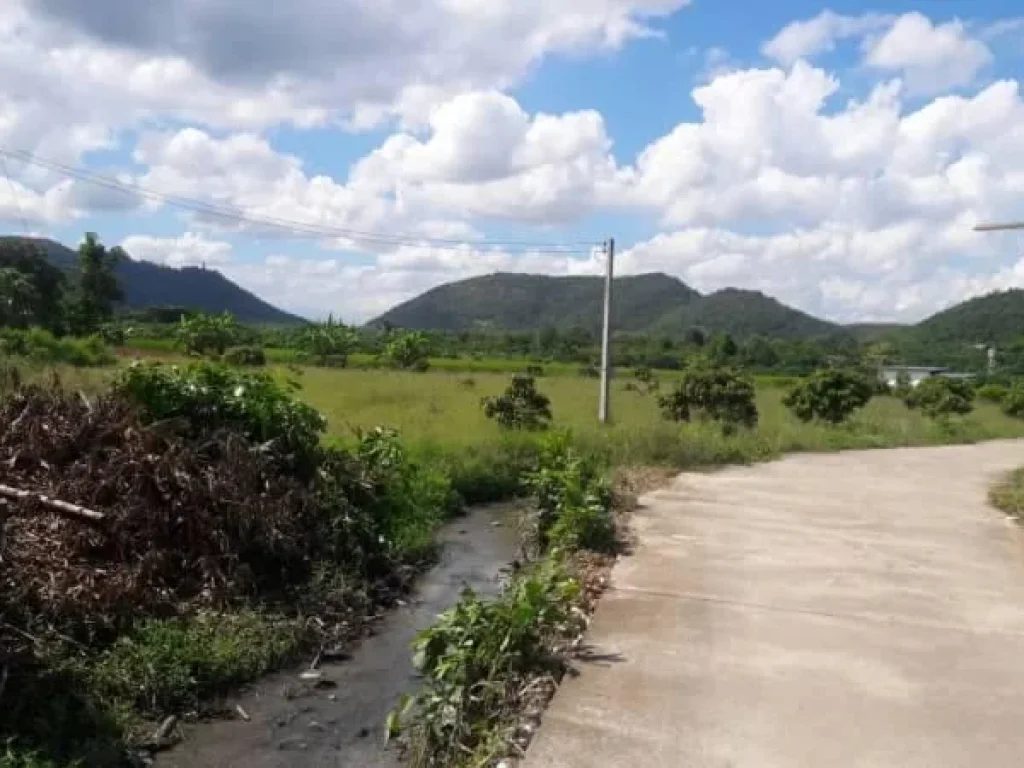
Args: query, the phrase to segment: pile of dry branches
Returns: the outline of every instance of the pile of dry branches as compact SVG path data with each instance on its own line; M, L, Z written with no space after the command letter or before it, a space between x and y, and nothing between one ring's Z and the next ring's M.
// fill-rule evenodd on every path
M274 452L227 431L200 433L172 421L144 426L127 402L109 395L90 402L81 395L32 388L6 398L0 405L0 602L0 640L17 641L17 637L56 632L85 643L111 637L139 616L168 616L197 605L218 605L308 580L320 529L316 491L280 471Z

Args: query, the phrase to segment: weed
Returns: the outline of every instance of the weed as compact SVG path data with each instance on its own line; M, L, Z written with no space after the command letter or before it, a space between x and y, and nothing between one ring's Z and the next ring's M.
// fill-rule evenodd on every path
M1015 519L1020 520L1024 517L1024 467L1010 473L1005 478L990 489L989 500L993 505Z
M412 725L410 763L414 766L441 766L463 764L470 755L475 766L499 756L505 745L493 738L494 730L515 716L528 679L542 671L560 678L564 670L562 659L551 652L551 636L566 635L577 620L568 609L579 592L579 583L568 577L560 566L548 564L520 579L497 600L484 600L468 589L457 604L441 616L435 625L420 634L414 644L416 665L423 677L423 686L415 701L415 718ZM392 730L401 727L392 717Z
M303 637L301 622L247 611L230 614L202 613L187 619L142 621L135 630L122 637L102 656L89 673L93 690L100 697L119 702L129 702L143 716L158 717L170 712L201 712L208 701L225 694L233 687L258 678L294 655Z

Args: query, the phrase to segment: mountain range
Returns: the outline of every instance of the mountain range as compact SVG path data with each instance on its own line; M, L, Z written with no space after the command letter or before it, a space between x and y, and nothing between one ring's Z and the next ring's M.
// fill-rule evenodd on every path
M845 333L862 340L889 337L924 343L1003 344L1024 334L1024 289L1011 289L968 300L910 326L883 323L843 325L811 316L758 291L729 288L704 295L674 277L661 273L619 277L614 282L613 326L617 332L679 336L692 328L728 333L739 339L756 335L790 339L810 339ZM512 273L499 273L443 284L395 307L368 323L372 326L388 325L410 329L452 331L481 330L530 331L545 328L598 330L602 313L604 280L599 277L559 277ZM129 257L117 268L128 310L152 307L184 307L212 313L227 311L249 324L299 324L307 321L275 307L217 272L197 267L174 268L133 259ZM77 270L77 253L61 243L46 238L0 237L0 243L14 238L40 246L52 263L69 272Z
M942 343L1001 344L1024 334L1024 290L1012 289L974 298L944 310L915 325L888 323L838 324L809 315L760 292L730 288L703 295L676 278L662 273L617 278L614 282L613 325L616 331L678 336L693 328L745 338L757 335L788 339L807 339L848 334L860 340L898 338L925 344ZM578 326L597 332L602 314L604 279L599 277L557 277L508 273L500 273L444 284L397 306L369 323L413 329L456 331L487 329L526 331L549 327L564 329Z
M240 321L253 324L299 324L307 321L275 307L234 283L219 272L198 267L175 268L129 258L123 261L117 269L117 276L125 296L124 308L133 310L156 306L179 307L217 313L227 311L236 316ZM31 243L43 250L51 263L69 273L78 270L78 253L59 242L44 238L16 237L0 237L0 242L15 240Z

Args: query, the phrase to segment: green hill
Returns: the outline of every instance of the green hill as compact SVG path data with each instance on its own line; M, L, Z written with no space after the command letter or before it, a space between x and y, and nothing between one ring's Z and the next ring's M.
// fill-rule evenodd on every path
M1024 289L1010 289L971 299L942 311L913 327L912 335L918 341L932 343L950 343L1001 344L1024 335Z
M394 326L426 330L463 330L487 328L506 330L533 330L547 327L566 328L577 326L596 331L602 316L604 279L597 277L558 277L500 273L442 285L396 307L371 322L377 325L388 323ZM680 336L692 327L744 337L755 335L801 338L832 334L840 327L800 312L758 292L727 289L705 297L673 276L657 273L617 278L614 285L613 324L616 331Z
M550 327L562 329L577 326L596 330L602 316L604 279L596 277L555 277L536 275L500 273L442 285L396 307L372 321L372 325L386 324L413 329L454 331L474 329L529 330ZM699 299L700 295L677 279L663 274L618 277L615 281L614 326L621 331L645 331L667 311Z
M229 311L243 322L258 324L296 324L305 322L303 319L280 310L229 280L219 272L196 267L174 268L129 258L119 266L117 275L125 295L125 309L140 309L157 306L173 306L215 313ZM0 237L0 243L12 240L30 242L43 249L51 262L62 269L71 272L77 269L77 253L59 242L42 238Z
M840 330L840 326L817 318L790 307L760 292L728 288L698 299L686 306L668 312L657 321L652 330L677 336L693 326L710 331L728 333L738 339L757 335L779 338L810 338L829 335Z

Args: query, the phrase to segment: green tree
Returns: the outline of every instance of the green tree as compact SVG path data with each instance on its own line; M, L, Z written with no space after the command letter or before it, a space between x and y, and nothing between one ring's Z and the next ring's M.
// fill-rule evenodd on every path
M495 420L504 428L520 430L542 430L547 428L552 418L549 398L537 390L534 377L518 374L513 377L511 384L501 396L484 398L482 404L486 417Z
M718 422L725 432L730 433L738 426L753 428L758 422L754 385L751 380L734 369L714 366L695 366L686 370L675 390L659 398L659 404L666 420L690 422L695 417L700 420Z
M178 339L188 354L197 355L215 354L221 355L238 340L239 330L237 322L231 313L225 312L219 315L211 315L200 313L179 318Z
M0 327L25 328L32 324L36 304L38 300L38 293L30 278L22 272L16 269L3 266L0 270Z
M937 376L933 376L922 381L907 394L904 401L908 408L921 410L928 417L942 421L953 415L966 415L973 410L974 389L968 381Z
M429 367L430 340L425 333L417 331L399 333L390 339L384 350L384 359L391 367L405 370L426 371Z
M79 248L79 284L73 304L73 321L76 332L89 334L97 332L102 324L113 318L114 304L124 298L116 276L116 268L127 257L119 246L109 250L100 242L96 233L88 232Z
M847 420L853 413L866 405L874 395L874 388L871 381L860 374L836 369L818 371L795 386L788 394L783 402L801 421L808 422L816 419L835 425Z
M11 270L21 276L31 288L32 294L22 281L9 272L6 279L7 299L13 301L14 305L8 305L8 313L17 305L13 311L16 325L37 325L56 333L63 331L65 326L63 299L66 280L63 272L48 261L42 248L31 242L17 239L0 240L0 270ZM8 323L0 319L0 325Z
M324 323L313 324L302 329L298 344L299 348L313 356L320 365L327 365L330 361L343 368L347 365L348 356L355 347L357 340L357 334L353 329L334 319L332 314Z

